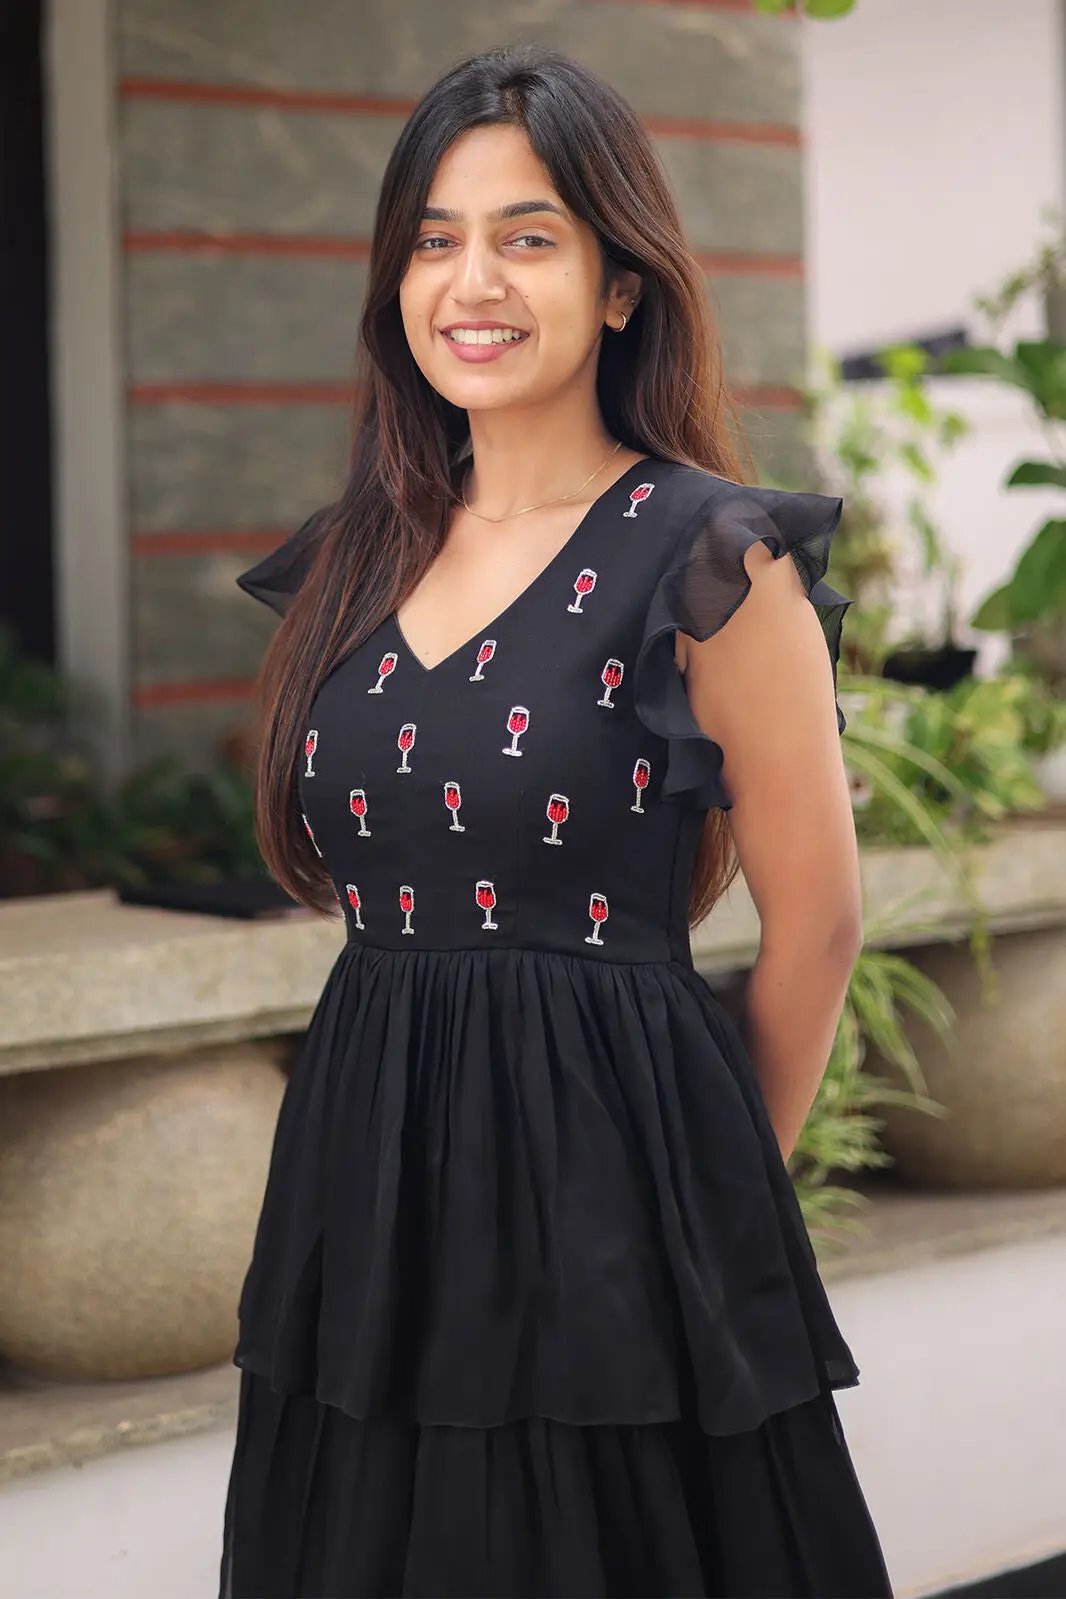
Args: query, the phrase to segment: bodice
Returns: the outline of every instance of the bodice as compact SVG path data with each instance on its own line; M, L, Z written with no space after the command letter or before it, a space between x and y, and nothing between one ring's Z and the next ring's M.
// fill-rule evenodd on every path
M654 500L678 467L649 458L634 464L594 504L562 548L504 611L430 670L416 658L393 614L328 676L314 700L307 734L315 750L300 763L299 795L306 824L333 878L350 940L396 948L533 947L606 961L691 960L687 932L688 884L703 811L663 800L664 740L641 721L634 703L635 666L671 520Z

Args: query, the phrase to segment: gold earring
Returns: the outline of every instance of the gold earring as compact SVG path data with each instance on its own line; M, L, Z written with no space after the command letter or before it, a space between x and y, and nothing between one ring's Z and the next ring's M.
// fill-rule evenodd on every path
M626 327L628 319L626 313L622 312L622 324L620 328L613 330L620 334Z

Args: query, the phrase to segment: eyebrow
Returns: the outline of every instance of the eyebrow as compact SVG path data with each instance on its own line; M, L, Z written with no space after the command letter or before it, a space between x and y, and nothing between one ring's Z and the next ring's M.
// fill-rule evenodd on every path
M565 212L550 200L543 198L514 202L504 205L486 214L486 219L491 222L499 222L539 212L551 212L565 218ZM426 206L421 220L426 221L431 220L456 223L464 221L463 212L447 208Z

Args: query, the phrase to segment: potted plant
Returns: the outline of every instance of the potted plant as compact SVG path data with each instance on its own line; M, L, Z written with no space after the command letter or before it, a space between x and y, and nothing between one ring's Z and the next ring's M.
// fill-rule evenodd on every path
M928 506L938 476L932 452L951 450L967 433L970 425L960 413L934 406L928 392L929 355L916 345L896 345L881 351L876 359L888 382L884 390L871 394L842 381L840 362L823 350L816 358L822 373L804 390L805 411L820 435L815 448L832 467L830 491L841 493L845 503L840 537L834 543L834 581L855 600L844 642L845 662L853 670L942 691L972 673L977 652L957 641L958 589L963 569L962 559L950 551ZM931 639L919 624L899 631L898 620L902 557L908 552L916 553L916 578L941 585L940 615ZM879 498L878 480L895 468L914 481L899 526L893 526Z
M1024 395L1033 409L1049 448L1049 456L1015 463L1004 480L1005 489L1045 488L1066 491L1066 299L1066 237L1060 234L1040 247L1031 263L1010 276L996 294L976 300L996 332L1021 294L1041 289L1048 335L1044 340L1021 339L1007 352L993 344L952 350L939 357L939 370L958 375L978 376L1008 385ZM1041 678L1055 696L1066 695L1066 500L1060 514L1045 519L1017 558L1008 579L984 598L969 622L975 629L1009 633L1015 662ZM1066 801L1066 754L1056 718L1049 719L1040 778L1049 797Z

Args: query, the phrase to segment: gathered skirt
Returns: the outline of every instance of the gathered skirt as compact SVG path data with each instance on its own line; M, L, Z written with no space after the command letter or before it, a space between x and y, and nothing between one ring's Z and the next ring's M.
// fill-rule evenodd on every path
M889 1596L882 1552L844 1441L833 1390L856 1385L859 1369L835 1320L742 1037L704 981L680 962L598 962L526 949L405 952L349 946L339 955L284 1091L253 1254L240 1299L238 1427L224 1520L220 1599L378 1595L642 1595Z

